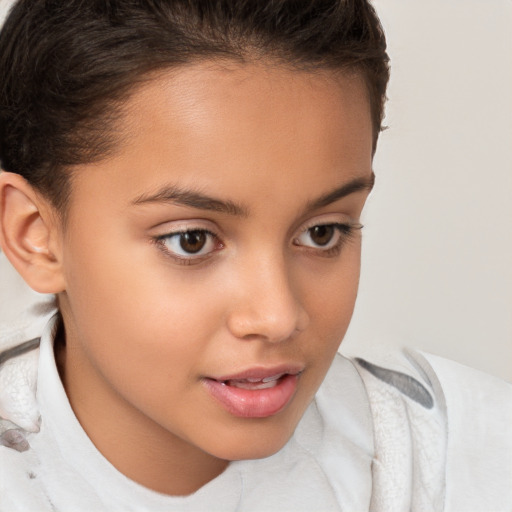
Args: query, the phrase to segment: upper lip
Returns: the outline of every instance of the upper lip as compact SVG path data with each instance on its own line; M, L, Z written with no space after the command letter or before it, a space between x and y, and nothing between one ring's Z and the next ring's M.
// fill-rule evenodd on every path
M223 381L236 380L255 379L262 380L266 378L285 375L285 374L296 375L300 374L304 369L304 365L290 363L288 364L282 364L270 367L256 366L249 368L233 374L219 376L209 377L208 378L222 382Z

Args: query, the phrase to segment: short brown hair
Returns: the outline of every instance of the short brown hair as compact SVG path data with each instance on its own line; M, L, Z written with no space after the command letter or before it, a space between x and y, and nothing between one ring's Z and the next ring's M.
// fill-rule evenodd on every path
M384 34L374 8L365 0L19 0L13 8L0 34L0 157L2 169L22 175L48 198L60 212L65 208L70 189L69 172L74 165L99 161L112 151L116 142L113 130L122 104L139 81L154 71L210 58L222 58L243 61L267 57L299 69L321 68L354 71L361 74L368 88L374 131L374 150L381 126L389 71Z

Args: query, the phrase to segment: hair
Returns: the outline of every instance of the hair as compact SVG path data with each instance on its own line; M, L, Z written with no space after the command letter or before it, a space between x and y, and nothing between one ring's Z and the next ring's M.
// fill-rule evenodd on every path
M256 59L266 59L301 70L323 69L359 73L367 87L373 125L374 151L382 123L389 69L384 33L373 7L365 0L19 0L14 6L0 33L0 160L3 170L20 174L62 213L67 204L73 166L97 162L111 154L116 148L116 121L120 118L123 105L137 87L156 72L207 59L225 59L246 62Z

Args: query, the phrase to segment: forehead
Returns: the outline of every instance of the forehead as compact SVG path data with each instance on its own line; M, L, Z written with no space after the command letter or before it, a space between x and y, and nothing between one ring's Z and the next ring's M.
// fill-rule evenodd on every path
M324 137L328 131L341 139L371 129L370 104L365 85L360 75L355 73L345 74L328 70L302 71L283 66L261 63L236 64L231 62L221 63L206 61L161 73L151 80L134 95L128 103L124 120L128 129L127 136L140 137L144 129L143 122L155 123L153 128L158 128L172 119L175 128L180 135L193 125L193 133L186 133L187 138L213 135L212 131L218 134L216 144L224 140L226 145L233 141L226 134L240 135L238 142L245 136L262 140L266 137L280 135L279 139L289 138L289 128L296 127L293 136L297 139L307 131L308 138L315 132ZM349 130L341 130L340 119ZM128 121L136 119L139 128ZM243 129L250 128L250 133Z
M241 197L245 193L271 195L274 191L291 190L294 183L307 191L323 180L325 186L339 186L340 181L371 173L372 128L369 102L363 80L355 75L342 75L328 71L308 72L261 64L222 64L209 62L191 65L159 74L134 93L126 105L119 127L122 143L111 159L78 172L72 187L87 187L88 183L109 191L110 199L128 202L159 187L166 182L207 190L221 196L225 194Z

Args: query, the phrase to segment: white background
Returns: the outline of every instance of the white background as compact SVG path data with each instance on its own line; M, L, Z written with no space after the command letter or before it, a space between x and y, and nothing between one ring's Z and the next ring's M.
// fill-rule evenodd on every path
M410 345L454 359L512 381L512 2L508 0L376 0L374 4L385 28L392 62L392 74L386 123L390 128L382 134L374 164L377 182L365 215L365 239L360 293L353 322L344 344L345 350L354 353L387 343Z
M343 346L344 352L365 353L378 349L387 351L389 345L409 345L445 356L512 381L512 0L376 0L375 5L387 33L392 71L386 122L390 129L382 134L374 166L378 182L365 214L365 234L361 288L353 322ZM11 1L0 0L0 17Z

